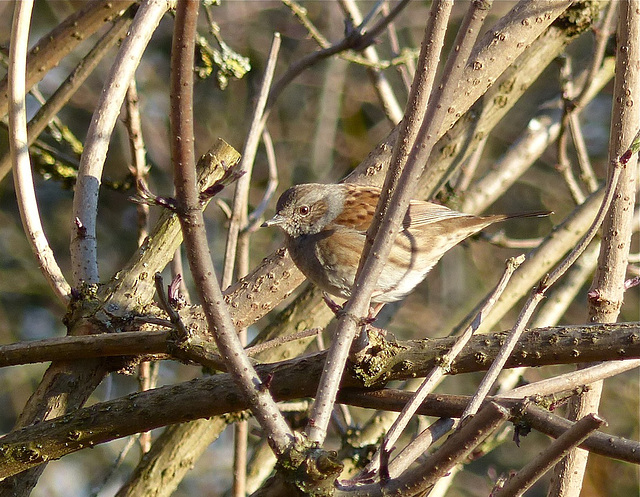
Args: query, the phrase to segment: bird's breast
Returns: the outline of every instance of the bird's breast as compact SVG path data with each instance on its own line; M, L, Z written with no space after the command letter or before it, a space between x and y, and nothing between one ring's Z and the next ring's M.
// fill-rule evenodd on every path
M364 243L364 235L360 235L355 232L346 233L334 230L326 230L314 235L307 235L287 239L287 246L294 262L307 278L323 290L335 296L348 298L354 281L359 259Z

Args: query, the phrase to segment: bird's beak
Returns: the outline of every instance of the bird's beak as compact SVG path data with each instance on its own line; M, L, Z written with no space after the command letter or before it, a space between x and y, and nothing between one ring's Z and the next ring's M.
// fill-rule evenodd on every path
M277 226L281 225L285 222L285 218L279 214L275 214L274 217L268 220L261 224L261 227L266 227Z

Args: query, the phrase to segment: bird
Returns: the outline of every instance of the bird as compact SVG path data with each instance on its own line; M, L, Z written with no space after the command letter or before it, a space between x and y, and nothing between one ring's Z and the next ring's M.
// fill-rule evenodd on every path
M350 299L367 231L374 218L374 214L381 192L381 188L352 184L324 184L310 183L292 186L281 194L277 202L275 215L263 223L261 227L278 227L284 232L286 246L296 266L315 285L332 296ZM446 252L461 241L490 225L512 218L545 216L551 212L536 212L516 214L478 216L462 213L429 201L411 200L400 231L394 242L387 261L376 283L371 300L371 304L384 304L401 300L417 286Z

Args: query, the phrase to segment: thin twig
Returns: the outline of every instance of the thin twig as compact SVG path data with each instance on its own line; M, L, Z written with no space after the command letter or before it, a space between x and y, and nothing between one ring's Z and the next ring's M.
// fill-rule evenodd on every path
M579 93L575 98L574 103L577 109L583 109L590 99L588 95L592 88L595 76L601 68L606 52L607 45L611 36L615 32L616 19L615 15L618 7L618 2L610 2L606 7L606 13L597 29L594 29L595 37L595 41L594 52L588 72L584 80L584 84Z
M362 50L375 41L375 39L378 35L404 8L408 4L408 0L401 0L392 10L389 14L382 19L369 31L365 35L360 35L353 33L337 43L310 54L290 65L288 69L274 84L270 92L265 111L265 118L280 94L288 84L307 68L327 58L350 49L355 49Z
M180 275L184 275L183 261L182 257L182 253L180 247L175 250L174 255L169 264L170 271L172 280ZM179 290L186 302L191 302L191 300L188 288L186 285L185 279L183 276L180 280Z
M283 336L278 337L249 347L247 349L247 354L251 356L257 355L276 347L295 341L300 340L318 335L323 331L323 328L317 327L304 330Z
M94 485L94 489L90 495L90 497L98 497L107 486L107 484L121 466L127 455L133 447L138 436L133 434L127 441L124 447L120 451L116 459L104 474L101 483L97 485Z
M574 91L573 82L571 78L572 72L571 58L565 55L561 73L563 102L563 116L561 121L560 132L557 142L556 148L557 152L557 161L556 168L561 174L576 204L583 204L585 196L574 174L568 152L568 135L571 112L569 100Z
M140 115L139 102L136 81L133 77L127 90L125 99L126 115L125 124L127 128L132 161L129 170L135 179L136 191L139 195L144 191L148 191L148 177L149 167L146 162L146 149L142 132L142 123ZM149 216L150 208L147 203L136 203L137 219L137 244L141 247L149 232ZM138 380L140 390L148 390L156 385L152 382L152 365L150 361L142 361L138 367ZM151 444L151 432L142 432L138 439L143 453L149 452Z
M578 164L580 169L580 179L586 185L587 191L591 193L598 188L598 182L589 157L585 139L582 132L582 128L580 124L579 118L576 112L571 112L569 119L569 124L574 146L578 160Z
M539 395L543 396L568 390L572 390L579 386L584 386L619 374L640 367L640 360L636 359L628 359L630 360L609 361L582 369L532 383L500 393L496 398L522 398L530 396Z
M307 10L295 0L282 0L283 4L290 9L293 14L307 31L309 35L321 48L325 49L329 47L330 43L311 21L307 14Z
M476 413L490 390L525 328L535 309L544 296L548 288L554 284L573 264L586 248L596 234L606 216L614 196L616 185L622 169L619 163L613 170L610 183L608 183L604 198L597 214L591 226L576 246L554 270L538 284L523 307L518 318L503 347L485 376L464 413L463 418Z
M62 108L82 85L98 64L124 34L131 21L128 16L120 16L114 24L82 59L65 80L36 113L28 124L28 142L30 146ZM0 182L11 169L11 161L10 156L7 152L0 161Z
M263 222L263 215L275 193L279 182L278 177L278 171L276 157L272 139L269 131L265 128L262 133L262 141L266 151L268 170L268 180L263 197L258 205L250 214L247 220L245 231L254 232Z
M265 72L243 150L239 169L243 174L237 182L227 240L225 255L225 263L223 271L222 285L225 289L233 282L233 269L235 265L238 234L246 227L248 212L248 198L253 166L257 149L264 124L262 120L269 91L274 72L281 40L280 34L276 33L273 39L271 49L267 61Z
M149 167L146 162L146 149L142 132L142 124L140 115L138 94L135 79L132 79L127 90L125 101L127 115L125 122L128 131L130 148L132 160L132 164L129 169L136 182L136 191L140 194L140 188L148 190L147 178L149 170ZM136 206L138 226L138 246L140 246L148 234L149 228L149 205L145 203L137 203Z
M429 373L415 393L411 401L407 404L394 424L389 430L378 450L367 467L367 472L374 472L379 468L382 452L390 453L404 430L427 394L431 393L445 375L449 373L451 365L470 340L482 321L482 316L489 313L499 297L505 289L510 278L519 265L524 261L524 256L517 258L512 258L507 261L505 270L500 280L477 314L476 318L466 330L457 337L456 341L449 351L443 355L440 364Z
M438 440L448 433L454 427L454 420L451 418L440 418L424 430L389 463L388 472L390 478L395 478L406 470Z
M555 326L564 315L570 305L575 301L576 297L585 284L592 275L597 262L597 257L599 250L599 240L594 240L587 248L576 262L571 267L564 276L554 287L548 294L544 304L540 308L536 316L532 322L532 327L538 327Z
M412 80L415 73L414 57L403 57L403 63L396 66L408 93L410 89ZM396 56L400 56L401 52L400 45L395 27L395 23L389 23L388 28L388 33L390 46ZM382 7L382 13L386 16L389 12L388 2L385 2Z
M488 139L488 136L481 140L478 144L472 155L467 159L461 169L460 174L455 183L454 189L459 192L465 192L471 184L474 175L478 167Z
M227 288L233 281L234 265L239 278L245 276L248 271L249 257L249 232L245 231L248 219L248 208L249 192L253 167L260 137L264 125L262 118L275 68L281 40L279 33L275 33L267 60L263 79L242 153L242 157L239 168L242 175L237 182L227 237L222 280L222 287ZM246 420L240 420L234 426L233 486L231 494L235 497L244 497L246 493L246 480L248 424ZM246 346L247 336L246 327L238 330L238 337L242 346Z
M359 47L365 47L374 42L378 35L382 33L392 21L396 18L409 2L409 0L400 0L389 12L389 13L384 16L370 29L366 31L359 42Z
M607 7L607 11L599 29L596 30L594 52L590 66L578 95L574 96L574 89L570 81L568 81L568 92L565 98L570 99L570 105L565 105L565 115L562 122L561 140L559 142L560 158L559 163L569 167L566 157L566 128L570 129L576 151L581 172L581 178L590 193L597 189L597 181L587 153L584 139L580 130L578 115L590 99L589 94L593 88L596 75L601 67L609 37L613 31L617 2L610 2Z
M384 73L380 69L373 67L368 67L367 71L386 116L393 125L398 124L403 116L403 110L395 96L392 88ZM344 12L348 14L355 25L362 25L363 19L355 0L339 0L339 4ZM380 60L377 50L372 44L363 50L364 57L374 64L377 64Z
M371 484L339 488L335 495L345 497L382 497L386 495L419 495L431 486L451 468L464 458L488 436L503 424L510 416L509 412L504 408L494 403L489 403L478 414L446 440L443 444L427 461L416 468L407 470L404 474L384 484Z
M492 497L519 497L526 491L557 462L571 450L579 445L592 433L606 422L596 414L591 414L584 417L558 438L545 450L538 456L527 464L504 484L502 488L492 492Z
M161 273L157 272L154 276L154 280L157 299L160 306L167 314L173 327L183 336L188 336L189 332L186 327L179 313L171 303L166 293L165 294L163 279Z
M493 233L480 233L477 237L495 246L514 249L534 249L540 246L544 239L542 238L520 239L509 238L503 230L500 230Z
M196 184L193 136L193 84L194 40L198 9L198 3L182 0L177 6L172 55L171 101L172 155L174 164L176 193L180 211L180 220L190 266L210 329L215 331L214 335L217 345L242 393L250 402L251 408L269 440L271 447L277 455L283 454L292 440L293 435L270 394L267 387L256 373L243 350L216 279L215 272L209 253L198 191Z
M10 110L9 115L9 141L13 166L15 190L24 229L42 272L60 303L65 306L70 302L71 289L60 269L44 232L40 218L31 169L31 164L29 156L26 111L26 61L30 20L33 2L26 0L15 4L10 47L10 61L8 74Z
M369 259L364 252L354 287L355 291L345 307L344 312L339 320L334 340L329 350L328 365L323 374L306 430L311 440L323 443L341 377L361 315L365 315L376 282L390 251L395 236L377 236L372 249L379 256ZM412 147L417 140L417 128L422 121L419 111L425 108L434 78L440 51L444 40L444 35L452 3L446 0L440 0L432 5L430 22L426 30L420 62L423 68L428 67L428 71L419 70L416 74L422 76L414 81L409 107L415 114L406 118L402 123L401 138L397 143ZM401 201L390 204L392 208L384 216L386 222L378 232L397 234L403 216L407 209L413 190L403 186L397 189L403 194ZM394 158L390 171L394 169L401 171L406 157L404 147L400 150L394 147ZM422 171L425 163L419 164L414 159L411 170L403 176L414 178L416 168ZM381 199L376 210L379 221L380 207L386 199ZM368 232L374 234L374 225L378 224L375 220ZM389 188L383 188L383 192L388 192Z

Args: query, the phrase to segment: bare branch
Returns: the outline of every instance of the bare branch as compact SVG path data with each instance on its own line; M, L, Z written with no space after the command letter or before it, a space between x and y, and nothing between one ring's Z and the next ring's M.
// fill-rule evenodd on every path
M389 476L393 478L401 474L407 469L437 441L453 429L455 423L452 418L440 418L422 432L391 461L388 468Z
M233 270L236 260L236 253L239 233L246 227L248 215L248 198L253 166L260 138L264 124L262 121L269 90L275 69L281 38L277 32L273 40L260 90L243 150L239 168L243 175L237 182L232 211L232 215L228 233L225 255L225 266L223 270L222 287L227 288L233 281ZM245 277L245 271L240 275Z
M81 42L104 26L105 22L109 22L122 15L134 2L130 0L120 0L115 2L110 0L99 0L88 3L79 10L68 17L53 30L42 37L31 50L27 59L26 88L28 90L39 81ZM9 106L8 97L8 79L4 78L0 83L0 116L7 114Z
M400 137L394 150L392 164L387 178L394 178L393 182L389 181L376 209L375 219L368 231L368 240L375 238L373 247L366 243L354 286L355 291L345 307L329 351L328 366L319 387L306 431L312 440L320 442L324 440L339 383L361 316L365 316L376 281L381 272L415 189L406 187L406 179L419 177L424 165L415 160L407 160L407 153L414 146L426 146L430 152L430 146L418 141L418 129L422 130L423 123L434 119L433 114L425 119L424 113L431 90L452 4L448 1L442 0L432 4L430 21L425 31L420 59L420 64L409 99L409 113L401 125ZM405 167L405 162L410 165L402 177L405 183L397 186L398 197L389 198L391 184L396 192L395 182ZM369 249L375 253L377 257L368 258ZM432 107L437 107L438 98L433 98ZM439 121L434 120L435 126L439 126ZM428 133L433 131L427 126Z
M288 84L307 68L331 56L350 49L355 49L362 50L375 41L375 39L386 27L402 10L408 4L408 0L401 0L388 15L384 16L373 28L364 34L354 32L337 43L312 53L290 65L286 73L275 82L270 92L266 107L265 115L267 115L280 94ZM292 5L295 2L287 2Z
M272 139L268 130L264 129L262 133L262 139L266 152L268 168L268 183L262 199L256 208L250 214L248 218L245 230L248 232L252 232L262 224L264 214L278 186L278 172L275 152Z
M591 433L599 428L599 427L606 422L595 414L591 414L584 417L557 439L541 454L530 462L506 482L503 487L492 493L493 497L502 497L521 496L545 473L558 461L572 449L581 444Z
M342 488L335 494L340 496L369 497L382 497L391 493L410 495L418 495L431 487L438 479L446 474L454 466L464 458L489 435L502 425L509 417L509 412L504 408L494 403L490 403L467 423L463 425L451 436L442 445L428 460L417 468L409 469L399 477L381 485L377 484L364 485L348 488Z
M393 125L397 125L403 117L403 111L394 94L390 83L381 69L374 67L368 67L367 71L387 117ZM340 0L339 3L343 11L348 14L354 25L361 25L363 20L362 16L358 7L354 0ZM363 50L363 56L373 64L377 64L380 60L377 50L372 44Z
M492 397L488 399L512 410L517 419L534 429L549 436L557 438L567 431L574 423L537 405L533 402L524 402L520 399L508 399ZM392 389L372 391L353 389L345 389L339 397L341 402L348 402L352 405L372 409L400 411L410 397L411 393ZM583 448L606 457L610 457L635 464L640 464L640 457L637 452L640 448L640 443L634 440L625 439L602 432L598 432L589 437L582 445ZM431 416L460 417L470 397L441 394L434 394L427 397L419 412L423 415ZM549 399L542 399L542 406Z
M127 90L125 101L127 113L125 121L128 130L130 147L132 159L132 164L129 169L136 181L136 190L139 195L141 187L148 190L147 177L149 170L146 160L146 150L142 130L142 125L139 108L139 103L137 87L135 79L132 79ZM149 205L140 202L136 207L138 216L138 245L140 246L148 235L149 229Z
M169 6L166 0L148 0L142 4L133 21L127 37L123 43L106 81L94 114L87 136L78 174L73 204L71 235L71 251L73 278L73 286L80 287L83 283L94 284L99 282L97 253L96 230L97 206L103 167L111 134L114 127L130 81L140 61L143 52L163 15Z
M70 74L49 99L42 106L28 124L28 144L31 145L42 132L64 105L66 105L78 88L82 85L98 64L124 34L131 21L126 15L117 18L112 27L95 45L89 52L78 64ZM0 182L11 169L11 161L8 153L0 161Z
M9 141L13 166L16 195L25 232L43 274L60 303L65 306L70 302L71 289L60 269L42 227L31 171L31 164L29 156L25 98L26 94L26 60L30 19L33 1L16 2L11 37L9 75L9 100L10 104L9 121Z
M419 406L427 395L433 391L437 385L448 372L451 365L467 344L480 324L483 315L490 313L492 307L506 287L509 280L513 273L524 260L524 255L519 258L512 258L507 261L506 268L500 280L491 294L485 301L475 320L457 339L450 351L442 356L440 364L426 376L424 381L416 391L413 398L405 407L396 421L387 433L379 449L373 457L366 471L373 472L378 469L382 452L390 453Z
M229 373L194 380L183 384L161 387L82 409L54 420L44 421L11 433L0 440L0 477L14 473L81 449L119 437L197 418L204 418L247 409L249 405ZM588 327L576 327L572 333L558 333L557 329L539 329L530 331L522 340L522 346L510 361L509 366L570 363L582 358L586 361L594 361L593 338L597 336L600 347L600 358L606 359L605 354L616 355L613 344L628 343L629 347L624 350L624 356L640 358L639 326L621 325L600 325ZM322 373L326 352L275 364L259 365L257 369L263 381L269 379L271 392L278 401L312 396ZM397 344L399 353L392 358L399 364L411 362L417 366L409 372L393 367L393 363L380 365L381 369L396 372L383 379L387 381L428 373L438 360L438 355L449 350L454 342L450 338ZM490 359L498 350L505 335L499 334L494 337L474 337L469 346L452 366L452 373L477 371L488 367L479 358ZM385 405L379 399L372 405L370 399L376 399L377 392L366 394L369 404L352 392L340 397L340 402L378 409L401 410L410 397L411 392L396 392L393 405ZM459 417L470 397L457 401L453 410L442 400L447 396L437 395L428 396L419 413L438 416ZM343 378L342 388L363 387L362 378L356 370ZM43 448L36 450L38 457L26 461L14 456L32 448L33 440L39 440ZM624 459L640 463L640 449L626 445ZM534 427L548 434L552 427L547 419ZM610 447L611 434L602 438L601 447ZM70 430L81 434L77 440L69 440ZM430 352L431 360L423 360ZM144 339L136 343L142 347ZM300 375L304 375L305 381L300 381ZM141 408L132 409L132 404ZM39 455L47 455L43 460Z
M589 229L575 247L559 265L547 276L542 279L523 307L513 328L498 356L483 379L465 412L463 417L475 413L489 392L501 370L515 346L521 334L527 325L535 309L548 289L571 267L592 241L606 216L614 196L616 186L620 173L619 164L612 172L611 183L607 184L603 201L593 222Z
M242 393L250 400L251 407L270 441L270 445L276 454L283 454L292 440L292 433L284 420L263 381L257 375L243 350L223 299L210 257L195 174L193 131L193 83L194 41L198 4L184 0L178 3L172 53L172 110L171 114L172 132L172 156L174 165L176 194L180 212L179 216L190 266L209 326L213 330L217 345Z
M234 280L234 266L239 277L245 276L249 270L249 238L251 233L246 230L248 223L248 210L249 192L255 158L260 138L265 127L265 123L262 119L275 69L281 42L280 34L276 33L273 39L261 85L242 153L242 157L239 167L243 175L237 182L233 203L232 213L228 230L222 278L222 287L227 288ZM232 492L233 497L244 497L246 493L246 475L248 440L248 425L246 420L239 420L234 426L234 436L233 481ZM247 329L242 327L238 332L240 342L244 347L247 342Z
M610 326L582 326L543 328L535 328L526 332L519 342L516 353L507 363L507 367L552 365L601 360L614 361L619 359L640 357L640 345L636 344L640 333L636 322ZM71 336L18 343L0 346L0 367L48 361L69 361L87 358L168 353L166 343L170 333L166 330L154 331L139 330L76 336ZM455 338L439 338L414 341L380 344L393 351L392 356L385 359L374 357L370 359L379 370L375 373L364 368L359 373L366 384L375 385L389 381L406 379L412 375L426 376L455 343ZM498 352L507 332L499 332L475 337L452 364L448 373L457 374L485 370ZM314 328L289 335L275 336L278 327L274 325L263 334L263 343L251 346L246 351L251 356L262 354L261 359L269 363L284 358L281 354L264 357L264 353L278 346L300 340L315 335L320 329ZM134 328L144 323L163 328L172 327L168 320L143 316L133 321ZM188 308L181 318L192 327L201 317L197 311ZM404 361L414 365L410 372L391 372ZM209 336L205 334L200 341L192 337L195 345L211 348ZM302 302L300 314L318 307L311 301L311 307ZM331 314L327 308L325 319L327 323ZM306 295L302 298L308 304L311 299ZM317 356L314 360L321 361L323 356Z
M553 393L574 389L578 386L588 385L597 381L640 367L640 361L629 359L631 360L614 361L598 364L579 370L532 383L507 391L500 393L498 397L513 398L522 398L527 396L540 395L547 395Z
M640 112L633 97L637 93L640 82L638 63L640 59L640 49L634 41L640 37L640 18L637 11L639 4L635 1L620 3L617 33L616 68L609 146L609 166L606 185L615 193L611 208L603 224L603 239L595 275L588 297L589 317L590 322L616 322L624 297L624 286L630 246L632 221L636 194L638 188L637 167L637 142L637 134L640 127ZM555 469L550 496L576 497L580 492L588 455L581 450L574 450ZM597 412L602 390L602 382L593 383L589 392L572 399L569 406L569 419L577 419L591 412ZM620 162L625 155L627 160L622 171ZM634 147L632 151L628 149L630 143Z

